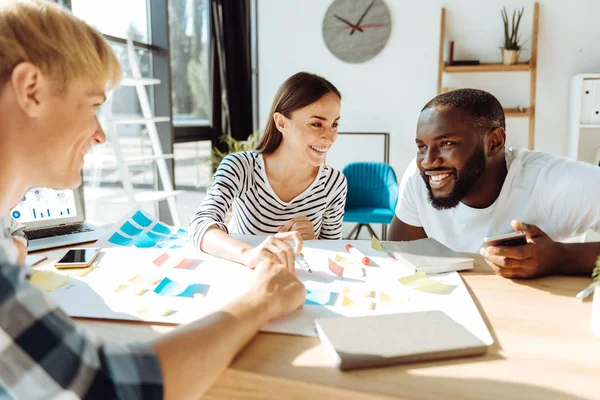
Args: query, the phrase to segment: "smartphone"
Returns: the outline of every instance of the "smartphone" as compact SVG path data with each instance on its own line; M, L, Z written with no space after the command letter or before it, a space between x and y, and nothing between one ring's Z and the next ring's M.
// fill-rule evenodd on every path
M90 265L98 255L100 251L100 248L94 247L88 248L76 248L70 249L58 262L54 263L57 268L75 268L86 267Z
M519 246L527 244L525 232L518 231L506 234L489 237L484 238L484 242L485 246Z

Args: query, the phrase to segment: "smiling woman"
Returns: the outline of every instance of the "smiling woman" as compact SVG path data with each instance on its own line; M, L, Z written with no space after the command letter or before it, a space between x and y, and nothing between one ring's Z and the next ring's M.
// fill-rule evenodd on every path
M192 242L206 252L253 267L262 259L272 259L294 269L294 255L290 246L286 241L295 239L298 251L301 239L341 239L346 193L346 179L340 172L325 164L326 154L337 139L341 102L341 94L331 83L319 76L302 72L291 77L283 83L275 97L269 119L256 151L231 154L224 159L215 174L213 183L191 222ZM230 237L227 232L239 234L264 235L276 235L254 249L247 245ZM233 204L232 220L228 229L224 223L226 213Z

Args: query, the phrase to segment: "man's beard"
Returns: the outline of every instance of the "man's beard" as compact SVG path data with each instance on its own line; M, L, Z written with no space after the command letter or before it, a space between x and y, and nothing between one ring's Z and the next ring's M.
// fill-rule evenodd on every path
M451 192L447 197L435 198L429 180L429 176L421 173L423 179L428 190L428 198L433 207L438 210L444 210L456 207L460 202L472 189L482 176L486 169L486 160L485 153L482 145L468 161L465 167L460 170L455 170L454 178L455 176L454 186ZM429 171L436 171L435 170L427 170Z

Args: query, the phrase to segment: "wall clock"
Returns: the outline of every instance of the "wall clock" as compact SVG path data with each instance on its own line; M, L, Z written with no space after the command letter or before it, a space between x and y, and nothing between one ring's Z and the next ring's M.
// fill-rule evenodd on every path
M327 10L322 24L323 38L330 52L340 59L350 63L359 63L364 62L374 57L383 49L387 42L391 31L391 18L389 10L384 0L335 0Z

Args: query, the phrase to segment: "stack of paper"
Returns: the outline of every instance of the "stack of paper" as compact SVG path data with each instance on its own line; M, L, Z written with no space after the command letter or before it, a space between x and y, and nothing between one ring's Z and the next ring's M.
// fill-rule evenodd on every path
M414 241L386 242L380 242L383 248L397 259L404 262L418 272L431 273L438 273L464 270L473 268L474 260L450 249L432 238L427 238Z

